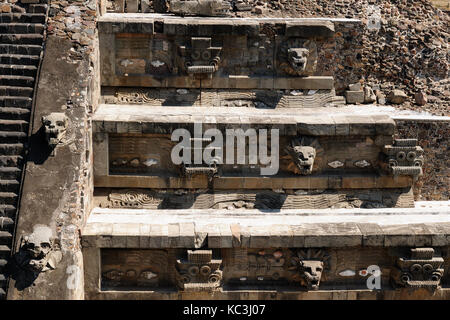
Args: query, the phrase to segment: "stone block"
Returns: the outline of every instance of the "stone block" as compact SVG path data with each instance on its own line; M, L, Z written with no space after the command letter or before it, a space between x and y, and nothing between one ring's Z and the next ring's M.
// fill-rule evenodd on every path
M415 234L411 229L409 225L384 225L379 227L381 227L385 236L385 242L384 246L387 247L404 246L408 246L412 247L415 246Z
M322 20L317 20L315 21L311 20L309 21L290 21L286 22L286 36L290 37L313 38L319 37L320 38L324 38L333 37L335 29L333 22Z
M150 247L150 232L151 226L148 224L140 224L139 243L139 247L144 249Z
M347 104L360 104L364 103L364 91L346 91L345 94Z
M361 83L357 82L359 83L351 84L349 86L349 91L361 91L362 89Z
M406 93L404 91L396 89L393 89L388 95L388 101L393 104L400 104L406 101L407 97Z
M219 224L219 228L221 236L221 248L232 248L233 246L233 236L229 224Z
M137 13L138 11L138 0L126 0L127 13Z
M191 248L195 247L195 228L194 223L180 223L179 226L179 232L178 247L187 248Z
M167 225L153 225L152 223L150 230L150 234L149 247L152 248L165 248L169 247L168 234L169 230Z
M208 225L206 229L207 229L208 233L208 248L221 248L221 235L220 230L218 225Z
M357 223L358 227L362 235L362 245L365 246L384 246L384 236L383 231L379 225L374 223Z
M270 247L269 241L270 239L270 230L268 227L264 226L253 226L248 228L248 229L250 233L250 248L261 248Z

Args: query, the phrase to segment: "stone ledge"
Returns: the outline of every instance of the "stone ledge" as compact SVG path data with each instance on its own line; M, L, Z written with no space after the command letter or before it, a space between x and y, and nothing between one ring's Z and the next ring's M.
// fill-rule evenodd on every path
M213 178L213 189L220 190L249 189L349 189L405 188L410 187L413 183L413 178L409 176L381 176L370 174L364 175L348 175L342 176L337 185L335 177L331 175L309 176L292 176L280 177L276 176L268 177L232 177L222 176ZM167 176L163 177L159 176L129 175L97 175L93 178L96 187L138 188L167 189L178 188L201 189L208 188L209 183L207 176L198 176L191 178L181 178L178 176Z
M232 128L244 125L256 125L271 128L275 126L280 130L280 135L294 135L298 134L335 136L346 135L393 135L396 123L386 114L373 114L365 116L355 115L351 109L343 108L315 108L311 110L291 108L282 110L250 109L235 107L225 108L221 107L209 109L206 116L203 108L189 107L156 107L141 105L127 105L101 104L92 118L94 123L94 132L121 133L151 133L155 132L162 133L161 128L166 127L166 134L177 128L187 128L186 124L200 123L208 124L208 128L216 127L220 129Z
M153 33L155 22L163 23L162 33L170 35L179 35L202 36L214 34L241 35L255 35L259 34L261 28L260 24L273 24L284 28L279 28L279 32L288 36L294 36L308 38L314 37L319 38L332 37L335 31L334 23L352 23L359 24L362 22L357 19L323 18L238 18L216 17L203 17L199 19L195 17L181 17L169 14L129 13L125 14L117 13L107 13L98 18L99 31L102 33Z
M263 211L255 210L177 210L117 209L94 208L82 233L82 243L84 247L115 248L199 248L206 244L209 248L229 248L238 247L251 248L274 247L348 247L363 246L367 247L430 246L450 246L450 201L446 205L440 205L435 207L402 209L332 209Z

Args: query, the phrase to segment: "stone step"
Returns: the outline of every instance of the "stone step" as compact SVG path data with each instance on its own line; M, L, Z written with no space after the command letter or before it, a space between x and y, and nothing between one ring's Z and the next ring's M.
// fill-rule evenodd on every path
M40 56L38 55L29 55L9 54L0 54L0 64L4 64L23 65L31 65L36 66L38 65L40 60Z
M19 180L20 179L22 170L16 167L0 167L0 179L15 179Z
M26 76L30 76L34 77L36 75L37 67L32 65L25 65L5 64L0 64L0 75L9 75Z
M14 217L16 212L16 207L12 205L8 204L1 204L0 207L0 217ZM12 222L12 219L11 220Z
M4 275L2 274L0 274L0 286L5 286L6 284L6 279Z
M32 98L28 97L18 96L0 96L0 107L19 108L26 108L30 109L32 105Z
M27 134L24 132L4 131L0 131L0 143L16 143L23 142L26 140ZM0 175L1 177L1 172Z
M0 23L9 23L13 22L28 23L45 23L46 19L46 14L44 13L0 13Z
M45 28L46 27L42 24L34 23L18 23L15 22L11 23L0 23L0 33L7 34L42 34Z
M22 164L23 164L23 157L19 155L0 155L0 167L16 167L21 168Z
M15 96L28 97L32 98L33 94L33 88L29 87L11 86L0 86L0 96Z
M27 122L23 120L0 120L0 130L3 131L18 132L16 131L23 132L27 132L28 128L28 122Z
M39 4L30 4L27 11L29 13L41 13L45 14L47 12L48 6L49 5L41 3Z
M0 107L0 119L17 120L29 120L30 116L30 109L22 108L21 108Z
M40 45L29 45L7 44L2 44L4 43L0 44L0 54L8 54L29 55L35 55L39 56L42 50L42 46Z
M3 288L0 288L0 299L5 299L6 298L6 294Z
M0 206L1 204L8 205L16 205L17 198L17 194L10 192L0 192Z
M0 256L3 256L4 257L9 255L10 251L10 247L6 245L0 245Z
M23 151L23 144L19 143L15 144L0 144L0 154L3 155L20 155Z
M24 76L22 76L0 75L0 85L7 86L17 86L30 87L34 87L34 83L35 81L34 77Z
M6 244L4 245L10 244L12 238L12 234L10 232L6 231L0 231L0 244ZM0 219L0 225L1 223L1 217Z
M14 221L12 218L8 217L0 217L0 237L2 237L1 232L8 232L4 230L6 230L14 225ZM10 237L6 234L2 235L8 237Z
M7 260L5 259L0 259L0 269L2 269L6 266L7 262Z
M20 182L16 180L0 180L0 192L15 192L19 191L20 186Z
M43 41L43 35L37 34L9 34L1 33L0 36L0 43L7 44L25 44L42 45Z

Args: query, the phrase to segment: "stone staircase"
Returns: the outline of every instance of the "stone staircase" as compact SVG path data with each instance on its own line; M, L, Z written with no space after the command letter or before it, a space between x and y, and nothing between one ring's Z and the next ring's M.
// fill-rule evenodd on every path
M35 83L40 60L42 55L45 27L48 8L48 4L36 3L16 5L9 13L0 13L0 299L6 298L7 280L4 274L4 269L11 252L13 242L14 228L20 191L25 153L24 144L27 140Z

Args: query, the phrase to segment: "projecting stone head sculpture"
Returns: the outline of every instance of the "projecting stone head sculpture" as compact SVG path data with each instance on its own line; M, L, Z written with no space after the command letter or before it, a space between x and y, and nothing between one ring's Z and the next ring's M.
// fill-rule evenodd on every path
M21 249L27 257L27 268L36 272L44 272L56 268L56 266L62 258L61 252L52 237L51 229L45 226L37 226L30 235L24 236L22 239Z
M309 249L305 251L299 250L293 255L289 269L292 273L291 280L299 282L303 286L308 290L318 290L322 276L322 274L329 257L326 253L319 249Z
M290 64L290 65L295 72L299 74L303 74L304 73L306 69L308 56L309 54L309 50L305 48L292 48L288 49L288 60Z
M64 113L52 113L47 116L42 117L42 122L44 126L45 130L45 134L48 144L51 148L55 148L65 135L67 129L68 123L68 119Z
M291 38L282 45L281 46L277 56L277 72L281 75L299 76L302 77L314 75L317 67L318 54L316 43L312 40L306 40L298 38Z
M289 154L294 164L298 168L299 174L304 175L308 175L312 173L314 162L316 155L316 150L313 146L303 145L302 141L298 139L291 140L291 145L286 148L287 153Z

